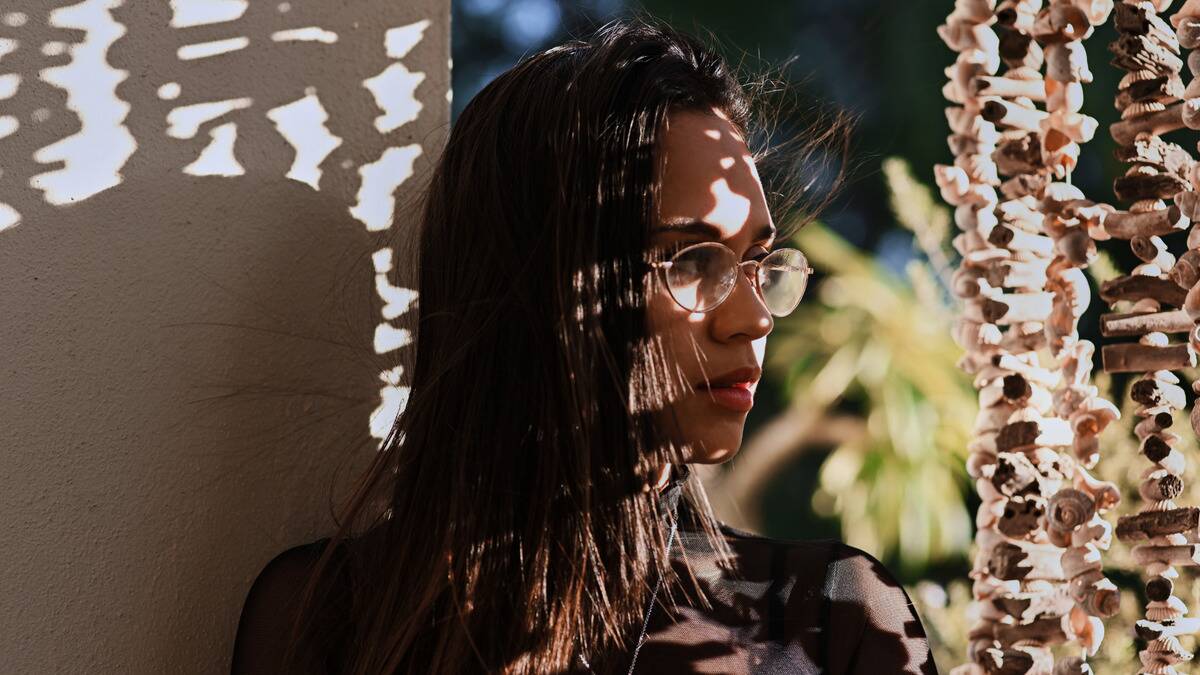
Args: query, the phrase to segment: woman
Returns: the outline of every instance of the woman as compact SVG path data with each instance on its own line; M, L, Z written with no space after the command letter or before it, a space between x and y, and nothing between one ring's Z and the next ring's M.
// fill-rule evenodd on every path
M810 271L801 252L782 247L750 149L751 101L719 56L697 40L642 20L612 22L590 37L530 56L481 90L456 121L425 196L419 242L419 332L410 398L332 538L283 552L263 570L247 597L235 645L234 673L549 673L560 672L861 673L934 672L922 627L905 592L873 557L836 541L780 542L739 532L716 522L689 464L723 463L738 451L774 316L787 315L801 298ZM836 125L812 140L809 149L840 134Z

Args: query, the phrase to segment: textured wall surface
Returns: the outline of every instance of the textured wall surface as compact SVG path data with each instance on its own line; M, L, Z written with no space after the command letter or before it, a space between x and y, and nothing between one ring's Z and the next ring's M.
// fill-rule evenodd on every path
M412 268L393 256L391 242L410 235L411 198L441 148L448 125L449 0L252 1L236 0L6 0L0 4L0 458L0 665L4 673L226 673L240 606L255 574L279 550L330 532L328 506L369 457L406 394L402 386Z

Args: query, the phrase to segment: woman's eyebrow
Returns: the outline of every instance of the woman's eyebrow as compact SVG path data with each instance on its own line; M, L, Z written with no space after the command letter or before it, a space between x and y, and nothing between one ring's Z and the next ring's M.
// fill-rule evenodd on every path
M682 221L670 221L663 223L656 228L652 233L672 233L693 234L703 236L713 240L721 240L721 229L715 225L701 220L684 220ZM752 241L769 240L776 234L776 228L769 223L760 226L754 234Z

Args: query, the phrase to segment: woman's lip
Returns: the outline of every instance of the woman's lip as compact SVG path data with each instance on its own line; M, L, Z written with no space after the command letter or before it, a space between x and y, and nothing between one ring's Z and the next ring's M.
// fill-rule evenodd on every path
M751 383L740 383L735 386L712 387L700 391L706 393L710 400L723 407L740 412L748 412L754 405L754 393L748 388Z

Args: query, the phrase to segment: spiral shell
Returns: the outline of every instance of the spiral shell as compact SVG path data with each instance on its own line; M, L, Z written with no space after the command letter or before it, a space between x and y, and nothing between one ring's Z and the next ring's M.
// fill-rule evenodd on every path
M1066 532L1070 532L1090 521L1096 510L1095 501L1083 491L1072 488L1064 488L1056 493L1050 498L1047 511L1048 524L1051 528Z

